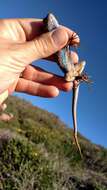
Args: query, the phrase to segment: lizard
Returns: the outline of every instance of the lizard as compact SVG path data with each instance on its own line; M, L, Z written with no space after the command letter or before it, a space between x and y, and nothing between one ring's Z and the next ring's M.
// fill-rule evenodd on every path
M73 86L72 101L72 115L73 121L74 135L74 140L80 154L80 155L82 159L82 153L81 148L78 141L77 132L77 105L79 90L80 82L84 81L89 83L90 82L89 77L85 74L83 74L83 71L85 67L86 63L85 61L82 61L75 65L74 64L72 61L70 54L70 46L68 41L68 44L66 46L56 53L57 58L58 62L57 63L60 68L63 72L64 73L64 77L65 81L70 82L70 81L73 82ZM43 19L45 30L49 32L59 27L61 25L58 22L58 21L55 16L51 13L50 13ZM72 37L74 38L77 36L75 35Z

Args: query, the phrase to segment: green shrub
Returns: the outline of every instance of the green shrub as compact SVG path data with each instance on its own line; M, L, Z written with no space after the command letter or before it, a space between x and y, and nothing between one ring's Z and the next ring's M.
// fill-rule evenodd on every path
M92 144L90 141L83 137L79 133L79 141L82 149L83 155L83 159L81 159L76 147L73 143L72 130L68 128L60 121L58 117L43 110L39 108L35 107L23 100L21 100L15 97L11 97L8 101L9 108L8 106L7 112L11 112L14 113L14 118L12 121L5 123L0 121L0 190L90 190L107 190L107 150L103 147Z

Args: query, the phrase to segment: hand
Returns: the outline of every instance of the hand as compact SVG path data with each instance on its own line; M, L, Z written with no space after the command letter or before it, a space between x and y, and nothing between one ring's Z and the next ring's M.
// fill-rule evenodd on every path
M54 32L43 33L43 24L42 20L32 19L8 19L4 20L0 20L0 91L1 95L0 99L2 103L7 96L15 91L19 92L23 92L34 95L38 96L47 97L54 97L58 95L60 90L68 91L72 88L72 84L64 81L64 79L62 78L47 72L39 68L30 65L33 61L44 58L51 59L50 55L52 55L66 45L68 41L74 33L73 31L65 27L61 27L53 31ZM71 55L74 63L78 62L78 57L76 53L72 52ZM72 40L72 44L79 44L79 37ZM54 61L54 55L53 58Z

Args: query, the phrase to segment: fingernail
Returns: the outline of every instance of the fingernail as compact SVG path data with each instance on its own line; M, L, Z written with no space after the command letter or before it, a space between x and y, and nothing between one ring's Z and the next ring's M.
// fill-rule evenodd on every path
M67 33L64 31L64 29L59 28L55 30L52 32L52 37L54 41L54 43L57 44L55 45L59 47L65 45L67 43L68 39Z

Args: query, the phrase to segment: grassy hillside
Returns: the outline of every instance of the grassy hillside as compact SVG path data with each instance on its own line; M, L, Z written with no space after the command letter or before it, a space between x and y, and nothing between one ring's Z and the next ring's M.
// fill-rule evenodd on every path
M8 108L5 112L11 112L14 114L14 118L12 121L4 123L5 122L0 121L0 190L107 190L107 150L104 148L91 143L90 141L79 135L79 140L82 150L84 158L81 161L78 151L73 143L72 130L68 128L60 121L58 117L53 114L33 106L29 103L23 100L21 100L15 97L10 97L8 100Z

